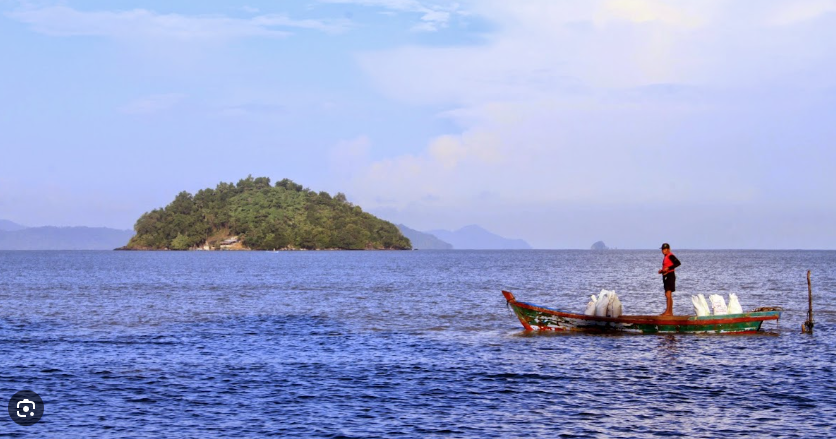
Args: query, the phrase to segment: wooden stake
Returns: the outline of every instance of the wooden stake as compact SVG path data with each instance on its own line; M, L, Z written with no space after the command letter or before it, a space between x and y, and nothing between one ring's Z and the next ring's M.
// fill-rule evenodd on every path
M809 269L807 272L808 294L808 306L807 321L803 324L802 328L802 332L812 334L814 325L813 318L812 297L811 276L811 272Z

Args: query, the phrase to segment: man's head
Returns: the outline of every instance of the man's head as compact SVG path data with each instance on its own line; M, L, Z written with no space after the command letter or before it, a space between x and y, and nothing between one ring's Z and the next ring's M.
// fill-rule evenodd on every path
M661 247L661 250L664 255L666 255L670 253L670 245L667 243L663 243Z

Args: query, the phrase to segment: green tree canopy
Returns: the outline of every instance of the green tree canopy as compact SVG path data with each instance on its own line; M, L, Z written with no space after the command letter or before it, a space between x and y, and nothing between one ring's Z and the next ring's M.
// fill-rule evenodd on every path
M374 216L351 204L341 192L332 197L328 192L315 192L286 178L271 186L270 178L249 176L235 184L222 182L214 189L202 189L194 195L184 191L178 194L168 206L145 213L138 219L134 227L136 234L127 245L127 249L162 249L183 250L207 245L218 249L222 240L236 235L246 248L267 250L288 248L305 249L410 249L411 245L395 225Z

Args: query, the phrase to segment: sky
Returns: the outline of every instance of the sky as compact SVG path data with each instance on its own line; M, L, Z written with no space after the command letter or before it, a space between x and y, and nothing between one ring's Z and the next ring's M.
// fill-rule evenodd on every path
M676 248L836 249L836 0L571 0L463 0L452 2L415 0L187 1L0 1L0 217L26 225L99 226L130 229L141 213L168 204L182 189L190 192L251 176L291 179L312 189L346 193L349 200L384 219L420 230L451 229L475 223L506 237L523 238L537 248L586 248L599 239L616 248L656 248L664 241Z

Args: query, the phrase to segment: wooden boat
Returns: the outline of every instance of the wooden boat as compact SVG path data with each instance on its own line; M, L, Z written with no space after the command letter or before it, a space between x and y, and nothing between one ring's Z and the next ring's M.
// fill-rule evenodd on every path
M502 291L509 305L519 319L526 331L540 330L545 331L571 331L601 333L616 333L620 332L645 334L674 333L719 333L723 334L754 333L759 331L764 321L780 319L781 309L747 312L747 313L716 316L695 316L625 315L618 318L594 316L565 312L554 309L517 301L511 292Z

